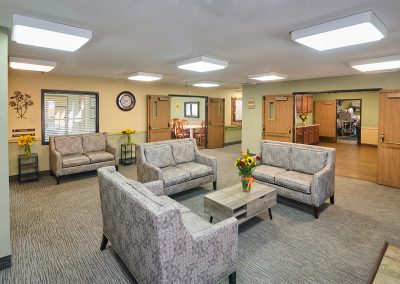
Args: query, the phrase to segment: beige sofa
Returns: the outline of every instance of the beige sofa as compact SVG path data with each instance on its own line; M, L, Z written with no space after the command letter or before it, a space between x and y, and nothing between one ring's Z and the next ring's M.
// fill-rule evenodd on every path
M107 133L96 133L92 134L73 135L59 136L49 136L49 151L50 169L51 173L56 179L59 185L61 175L62 176L83 172L92 171L105 166L117 166L117 150L109 144Z
M278 195L314 206L314 217L318 219L319 213L319 207L323 204L326 199L330 198L331 203L334 204L336 150L331 148L291 143L263 140L260 143L261 165L257 166L253 174L254 179L258 182L265 184L277 189Z

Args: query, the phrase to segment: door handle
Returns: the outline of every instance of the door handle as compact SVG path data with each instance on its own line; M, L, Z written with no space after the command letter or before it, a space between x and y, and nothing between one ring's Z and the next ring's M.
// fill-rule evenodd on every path
M380 142L383 143L384 141L384 134L381 134L380 137Z

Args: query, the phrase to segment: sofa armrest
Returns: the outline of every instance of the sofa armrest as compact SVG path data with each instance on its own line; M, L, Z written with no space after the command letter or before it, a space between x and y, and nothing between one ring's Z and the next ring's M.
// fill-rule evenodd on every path
M326 166L320 171L314 174L311 186L311 194L314 200L316 206L318 207L328 198L334 195L335 185L335 172L334 167Z
M50 169L53 174L57 176L60 176L60 172L62 168L62 157L60 153L58 151L50 149L49 155L50 165Z
M140 166L140 170L138 170L138 180L143 183L151 182L152 181L163 180L162 175L161 169L154 166L148 163L144 162L141 163L137 165L138 169Z
M219 271L222 273L230 274L236 271L236 267L238 260L238 223L237 218L231 217L216 224L205 230L192 234L195 250L197 252L203 252L202 255L197 255L197 257L204 260L210 257L215 259L216 263L224 263L224 267L219 267L226 271ZM199 263L208 267L198 267L198 269L209 272L214 265L214 262L200 261ZM212 251L217 255L212 255Z
M144 186L152 192L157 196L166 195L165 190L164 192L163 181L161 180L157 180L155 181L144 183Z
M217 175L217 159L214 157L197 152L195 157L195 161L198 163L209 166L212 168L213 175L214 175L216 181Z
M114 158L117 163L118 161L117 152L116 148L109 143L107 141L106 147L106 151L114 155Z

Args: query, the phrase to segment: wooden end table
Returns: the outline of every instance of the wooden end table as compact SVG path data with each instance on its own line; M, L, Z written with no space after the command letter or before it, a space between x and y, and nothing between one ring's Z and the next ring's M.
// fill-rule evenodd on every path
M214 217L219 220L223 220L232 217L236 217L240 224L268 209L270 218L272 220L272 214L271 209L277 202L277 192L274 188L255 182L253 184L250 192L244 192L240 183L239 184L208 194L204 196L204 210L206 214L210 215L210 221L211 223Z
M21 185L22 182L29 181L38 181L39 179L38 153L33 153L29 155L18 155L18 180Z

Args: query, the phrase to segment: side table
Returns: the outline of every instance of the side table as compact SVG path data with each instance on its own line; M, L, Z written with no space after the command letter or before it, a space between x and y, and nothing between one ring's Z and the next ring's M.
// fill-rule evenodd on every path
M122 165L130 165L134 164L136 160L135 153L135 144L133 143L129 143L131 144L121 144L121 148L120 163Z
M37 153L33 153L29 155L18 155L18 180L21 185L22 182L29 181L38 181L39 179L38 155Z

